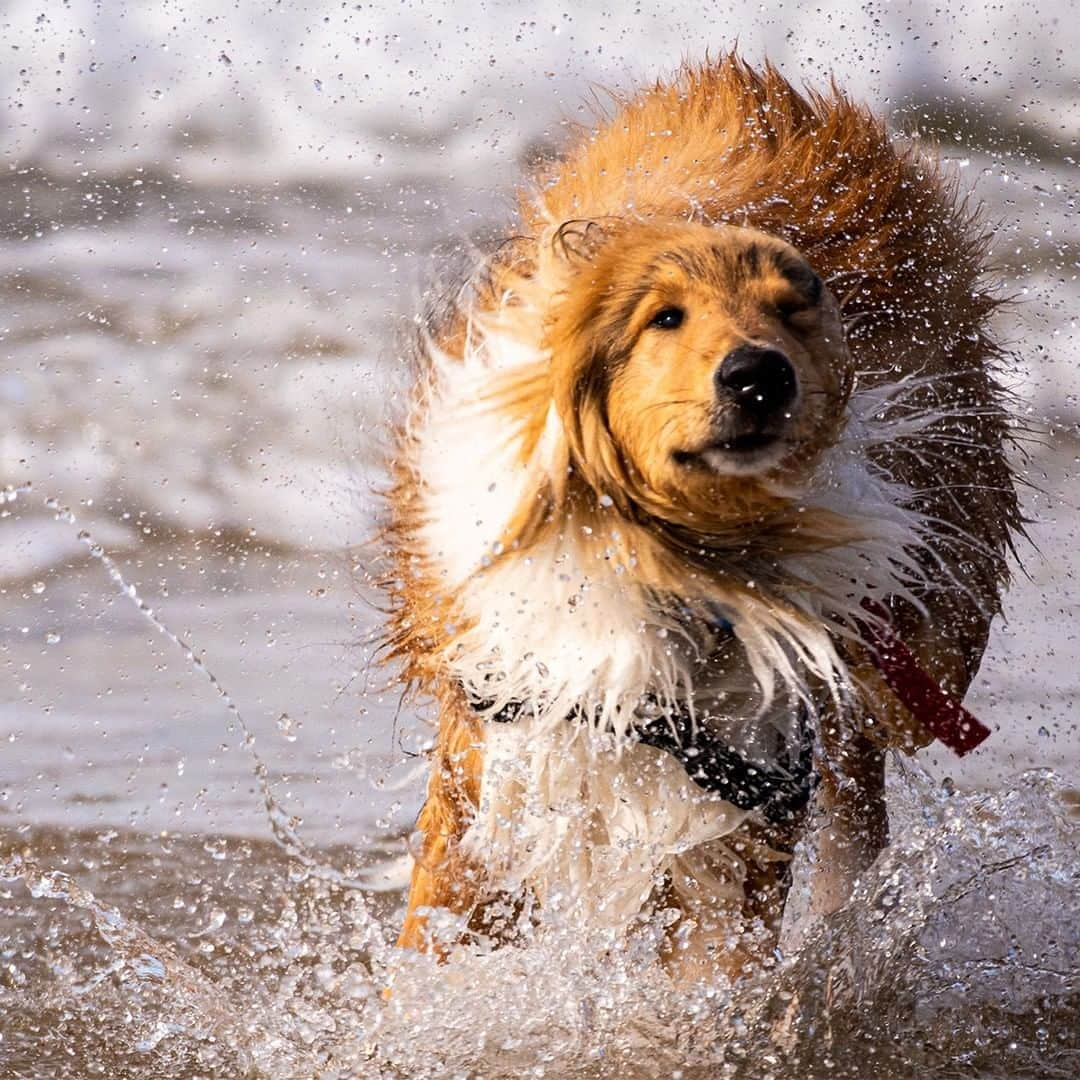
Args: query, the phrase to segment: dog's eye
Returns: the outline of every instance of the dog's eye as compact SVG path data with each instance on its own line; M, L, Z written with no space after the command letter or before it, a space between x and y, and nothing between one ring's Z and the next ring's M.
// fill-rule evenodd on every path
M672 306L661 309L650 321L649 325L658 329L669 330L677 329L684 321L685 313L681 308Z
M807 266L797 264L783 269L783 275L793 288L794 292L775 304L776 311L780 318L786 321L800 314L817 308L822 299L823 285L817 274Z
M814 306L801 299L796 300L784 301L775 305L777 313L782 320L786 321L792 317L810 310Z

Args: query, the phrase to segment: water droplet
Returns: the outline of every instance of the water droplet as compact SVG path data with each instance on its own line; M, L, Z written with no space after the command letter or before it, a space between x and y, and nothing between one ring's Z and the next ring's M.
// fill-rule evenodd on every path
M46 588L44 581L36 581L31 585L32 592L38 595L42 594Z
M46 644L53 645L59 643L61 640L61 634L53 629L45 633L45 640Z
M160 981L165 979L167 972L164 964L158 957L147 954L143 954L130 961L130 966L139 978Z
M298 721L294 721L288 713L283 712L277 719L277 726L282 736L289 742L295 742L297 737L296 731L302 724Z

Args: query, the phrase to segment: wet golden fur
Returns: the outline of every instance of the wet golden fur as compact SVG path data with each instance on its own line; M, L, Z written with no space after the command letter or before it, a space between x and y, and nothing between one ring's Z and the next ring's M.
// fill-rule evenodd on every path
M1006 576L1006 552L1020 516L1004 451L1008 420L990 370L997 352L987 325L996 303L983 267L987 241L950 180L916 147L891 140L882 121L835 89L800 95L770 66L759 72L732 56L681 70L675 78L619 102L522 193L515 238L499 247L428 326L421 354L452 365L478 333L499 333L534 348L537 360L490 372L475 407L499 416L519 469L532 480L489 555L495 562L523 559L545 540L569 535L597 557L618 562L656 595L687 603L730 599L807 624L813 617L798 600L806 584L786 577L784 555L835 550L861 537L864 521L801 501L804 483L843 430L849 394L907 383L905 393L882 398L896 437L868 448L875 465L908 492L908 505L933 527L914 557L922 571L918 584L892 604L897 625L928 671L954 694L963 694L976 669ZM469 629L463 583L439 571L421 537L429 522L417 447L432 399L424 370L413 416L400 433L390 496L389 652L412 689L437 701L441 715L402 945L424 947L427 908L444 907L484 922L480 903L491 895L485 872L456 849L480 798L485 725L465 699L450 662ZM701 458L718 422L712 385L716 359L744 341L777 347L792 359L802 389L779 456L763 472L727 473ZM881 752L861 735L841 737L836 717L822 738L833 747L822 786L842 859L845 833L870 831L869 848L881 842ZM911 746L928 738L882 685L848 636L836 640L862 708L893 743ZM750 874L746 910L774 924L784 893ZM678 334L651 329L649 319L670 303L689 313ZM796 269L809 265L826 285L818 304L807 304ZM854 797L836 777L837 761L861 786ZM794 837L770 835L768 844L789 851Z

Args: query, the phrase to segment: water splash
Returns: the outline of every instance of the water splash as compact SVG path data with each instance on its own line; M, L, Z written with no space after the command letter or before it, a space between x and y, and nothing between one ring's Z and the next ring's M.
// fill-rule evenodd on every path
M77 539L103 568L117 589L155 629L181 652L189 666L212 687L241 735L241 742L250 757L272 833L277 843L311 875L329 884L352 890L367 890L370 884L366 877L347 874L323 861L311 851L298 832L299 821L284 808L274 793L267 766L255 748L255 735L229 692L186 639L172 631L157 613L139 594L135 586L127 581L115 561L95 539L89 530L79 529ZM365 944L373 960L386 961L388 943L382 927L370 914L363 922ZM62 505L54 496L48 496L44 504L57 520L75 526L76 516L69 507ZM31 484L27 483L17 487L9 486L0 491L0 502L12 503L31 491Z
M753 1078L1056 1077L1074 1076L1080 1059L1079 912L1075 901L1080 852L1070 794L1052 773L1026 773L1008 792L955 794L906 767L895 783L894 839L841 912L806 931L799 946L735 987L722 980L674 984L657 961L663 919L640 924L626 940L566 918L555 907L522 920L520 944L497 949L480 937L456 948L442 965L428 955L397 953L389 967L368 964L349 924L359 896L313 880L295 886L275 918L220 920L211 911L198 936L186 932L161 945L63 874L44 873L24 859L8 860L0 876L22 881L36 898L89 912L110 953L67 996L81 998L92 1035L116 1040L152 1061L172 1043L175 1053L212 1042L257 1076L434 1077ZM274 879L255 852L245 870L263 882ZM208 939L219 946L215 968L199 952ZM118 1017L133 1010L138 1022L118 1026ZM240 887L230 870L226 892ZM104 1042L103 1060L118 1052ZM126 979L111 998L108 985Z
M231 1001L222 989L180 957L173 947L155 940L123 916L118 909L103 903L65 872L41 870L31 859L16 853L0 859L0 882L21 882L35 900L56 901L89 916L97 933L112 950L113 959L95 974L72 987L73 996L89 998L92 1007L95 993L105 981L114 978L126 984L124 997L130 1009L142 1014L137 1017L129 1011L129 1036L133 1049L141 1055L156 1050L166 1037L204 1044L217 1043L228 1048L229 1056L241 1069L267 1071L272 1075L290 1075L294 1069L302 1073L305 1065L292 1042L267 1024L269 1015L253 1019L238 1001Z
M525 947L492 952L480 946L458 950L438 972L427 958L410 958L399 974L379 1034L379 1051L414 1077L447 1075L482 1060L481 1076L745 1077L1044 1076L1074 1076L1079 1057L1080 1003L1074 976L1080 968L1080 914L1075 901L1080 850L1060 781L1051 773L1030 773L1003 794L951 794L914 768L901 767L893 816L894 839L841 912L808 930L799 948L745 983L673 986L656 963L657 927L644 927L626 945L557 921L533 929Z
M99 1065L118 1076L123 1053L156 1067L282 1077L408 1076L711 1077L1073 1076L1080 1064L1079 915L1075 899L1080 855L1069 793L1052 773L1028 773L1005 792L960 794L917 769L898 762L891 782L893 840L845 907L827 921L787 933L790 949L743 983L673 984L658 961L663 918L641 923L625 940L566 918L555 905L520 921L520 944L497 949L480 937L456 948L442 965L429 956L398 953L387 945L395 916L377 915L352 879L322 865L275 799L243 717L226 690L184 639L171 633L87 532L78 535L118 588L216 690L253 758L276 841L293 870L270 873L268 855L252 850L226 867L202 918L169 934L156 922L153 937L64 872L48 871L21 852L0 862L0 878L26 887L0 896L40 932L38 952L51 957L55 993L38 1009L39 1029L51 1031L55 1015L79 1019L78 1039L61 1023L58 1038L94 1044ZM76 924L51 922L41 905L87 916L106 953L87 946ZM279 906L272 911L239 895L244 873ZM16 963L0 974L0 995L27 982ZM185 871L181 862L169 880L200 879L206 870ZM67 859L91 874L93 857ZM75 518L59 504L50 507L61 521ZM811 867L796 868L796 892ZM138 898L138 875L126 883Z

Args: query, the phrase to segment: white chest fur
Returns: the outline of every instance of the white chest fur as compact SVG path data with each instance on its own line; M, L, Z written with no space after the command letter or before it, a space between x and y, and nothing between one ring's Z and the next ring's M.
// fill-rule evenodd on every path
M511 892L527 886L546 908L554 906L572 917L586 917L592 925L621 930L642 910L661 881L677 893L739 900L745 870L741 861L721 839L738 827L748 814L697 787L671 755L640 743L619 748L610 734L572 723L538 730L533 721L489 726L481 802L475 821L464 837L465 848L493 873L500 886Z

